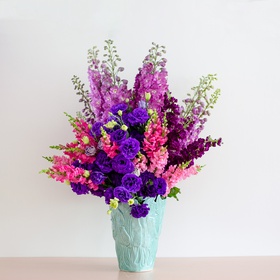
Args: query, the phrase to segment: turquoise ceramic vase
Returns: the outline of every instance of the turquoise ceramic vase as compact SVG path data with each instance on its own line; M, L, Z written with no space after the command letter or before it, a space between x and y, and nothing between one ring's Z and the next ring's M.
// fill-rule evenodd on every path
M153 269L158 246L158 241L162 224L166 201L165 199L158 198L155 203L154 198L150 198L145 201L149 206L150 210L148 215L144 218L133 218L130 214L130 205L120 203L117 209L112 211L111 215L113 236L115 243L116 252L118 260L119 269L123 271L138 272L149 271Z

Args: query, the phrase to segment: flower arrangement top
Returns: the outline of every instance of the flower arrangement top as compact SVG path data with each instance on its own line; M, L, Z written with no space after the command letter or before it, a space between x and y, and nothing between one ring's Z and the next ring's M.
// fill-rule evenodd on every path
M52 163L51 167L41 171L57 181L66 182L77 195L90 194L104 198L109 207L108 213L117 208L119 203L127 203L131 208L131 215L136 218L146 217L150 209L145 202L146 198L163 199L173 197L178 200L177 196L180 190L176 185L179 181L197 173L202 168L195 164L195 160L203 156L210 148L221 144L221 138L213 139L209 136L205 138L199 137L201 132L213 106L216 102L220 93L220 89L214 90L212 84L216 79L216 75L210 75L201 78L198 86L192 88L192 94L187 94L187 98L183 102L184 106L179 105L177 99L172 96L168 86L167 79L166 60L163 56L166 48L153 43L151 48L136 76L133 89L129 89L127 80L121 79L119 74L125 69L117 66L120 59L112 40L107 40L104 48L105 52L103 62L98 59L98 51L96 47L88 51L88 72L90 91L86 90L78 77L74 76L72 80L80 100L84 105L83 110L74 117L67 114L76 139L71 143L50 147L63 151L62 156L43 157Z

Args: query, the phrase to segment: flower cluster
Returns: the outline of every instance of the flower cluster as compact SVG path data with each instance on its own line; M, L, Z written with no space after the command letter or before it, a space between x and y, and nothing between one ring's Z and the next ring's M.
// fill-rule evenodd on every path
M42 171L55 180L69 184L74 192L79 195L90 194L104 198L105 203L109 205L108 214L118 207L119 203L127 203L131 208L131 215L136 218L146 217L150 210L146 202L146 198L163 199L170 197L176 198L180 190L176 185L179 181L196 174L200 171L201 167L195 164L195 160L203 156L210 148L221 144L221 138L213 139L209 136L201 139L200 135L211 109L218 99L219 90L211 91L213 87L212 82L216 80L216 75L209 75L201 79L199 85L193 88L193 94L188 94L188 98L183 101L185 106L181 107L168 89L166 65L167 60L163 56L165 48L154 43L137 74L133 89L128 89L126 80L120 78L119 74L124 68L116 66L120 60L112 41L108 40L105 47L104 61L100 62L98 58L98 51L95 47L89 51L89 66L88 71L90 87L90 91L84 91L84 86L75 75L72 80L80 98L80 102L84 102L84 109L75 117L66 114L73 129L75 140L65 145L51 146L51 148L61 150L63 156L43 157L52 163L51 167Z

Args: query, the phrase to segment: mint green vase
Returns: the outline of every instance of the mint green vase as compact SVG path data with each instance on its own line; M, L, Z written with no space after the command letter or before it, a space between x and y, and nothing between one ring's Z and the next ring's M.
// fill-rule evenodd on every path
M154 198L146 199L145 203L149 205L150 210L148 215L144 218L133 218L130 214L130 206L126 204L120 203L117 209L112 211L111 215L113 236L115 243L116 252L118 260L119 268L121 271L137 272L149 271L153 269L158 246L158 241L161 229L166 202L165 198L164 201L159 197L155 203Z

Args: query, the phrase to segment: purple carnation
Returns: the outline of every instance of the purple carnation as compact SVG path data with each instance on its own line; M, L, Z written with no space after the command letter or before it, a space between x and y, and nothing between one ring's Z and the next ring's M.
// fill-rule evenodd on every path
M125 158L123 154L119 154L113 158L112 162L112 166L113 170L117 172L122 174L131 173L134 171L134 166L132 162L129 159Z
M111 136L111 140L114 141L119 145L126 139L127 135L127 131L125 131L121 129L117 129L116 131L112 132Z
M157 178L154 180L154 184L156 187L158 196L159 195L164 195L166 192L167 183L166 182L163 178Z
M102 122L97 122L93 124L90 133L91 131L91 135L94 137L98 137L101 136L101 128L103 124Z
M130 137L131 138L129 138L122 142L121 147L120 145L120 150L124 156L124 157L128 159L132 159L136 156L140 149L140 145L139 141L135 139Z
M113 199L114 197L114 191L112 187L108 188L104 193L105 201L106 204L110 204L110 199Z
M122 120L125 125L129 127L130 127L129 119L128 121L129 115L131 113L124 113L122 116Z
M111 112L116 115L116 113L117 115L119 110L124 111L126 111L128 107L127 104L123 103L119 103L121 104L117 104L111 107Z
M151 184L148 184L142 187L139 193L141 195L139 196L148 197L156 197L158 193L157 194L157 190L156 185L155 186L152 182Z
M106 177L102 172L98 171L92 171L90 175L90 178L93 183L97 185L101 184L106 178Z
M72 162L72 165L75 167L80 167L80 163L79 160L76 160Z
M140 144L141 146L145 137L143 133L140 133L140 132L136 130L132 130L130 134L130 136L136 139L140 142Z
M142 108L137 108L132 111L132 112L128 114L128 119L129 123L133 126L139 124L144 124L149 118L149 116L146 109Z
M120 201L121 202L126 203L131 197L132 199L132 196L126 188L119 186L114 189L114 197L118 198Z
M150 184L152 184L152 183L156 178L154 174L155 173L153 173L146 171L144 172L140 175L140 176L142 180L144 186L145 185L149 183Z
M102 188L100 188L97 190L90 189L91 194L95 196L101 197L104 196L104 189Z
M70 184L73 191L74 192L78 195L87 194L89 192L89 188L85 185L80 183L75 183L71 182L71 184Z
M112 182L112 185L115 186L120 186L122 183L121 184L122 180L123 174L118 173L114 171L112 171L112 173L111 171L109 175L108 173L108 176Z
M128 190L134 193L140 190L141 186L142 186L142 182L141 178L138 177L134 174L127 174L123 176L122 181L122 186Z
M148 215L150 209L147 204L141 204L143 205L138 204L140 205L132 205L131 208L131 214L134 218L138 218L145 217Z
M139 194L140 196L147 197L156 197L158 193L157 188L157 183L158 183L157 179L153 173L147 171L143 173L142 173L140 177L141 177L143 183L143 187L140 189Z
M111 160L104 151L100 151L97 155L95 162L98 167L99 167L101 172L106 173L108 173L112 171Z

